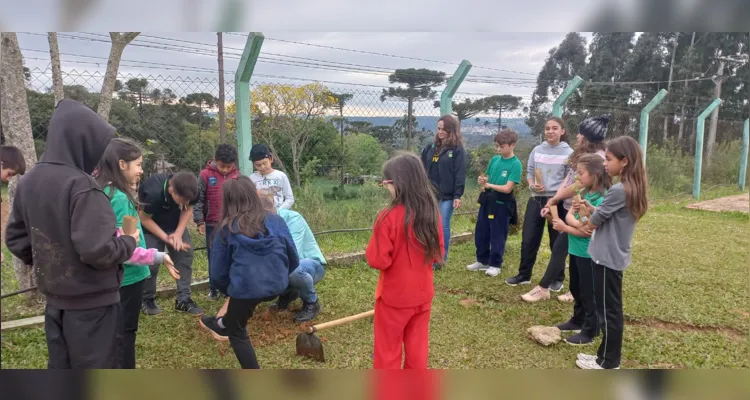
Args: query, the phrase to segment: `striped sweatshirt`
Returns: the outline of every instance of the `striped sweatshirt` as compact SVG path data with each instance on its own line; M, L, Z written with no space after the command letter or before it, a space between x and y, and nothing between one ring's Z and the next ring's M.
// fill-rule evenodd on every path
M573 151L571 147L565 141L553 146L546 141L535 147L529 156L527 164L527 179L535 180L535 170L540 169L542 173L542 183L544 186L544 192L540 193L532 191L532 196L538 197L539 196L549 197L554 196L564 181L570 169L567 161L569 156Z

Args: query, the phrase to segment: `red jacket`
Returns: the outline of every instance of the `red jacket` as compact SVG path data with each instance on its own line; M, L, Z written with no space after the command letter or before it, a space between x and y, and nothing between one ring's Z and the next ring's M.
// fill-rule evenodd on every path
M221 174L216 166L215 162L212 159L200 173L200 182L201 186L200 190L199 199L194 206L194 222L197 224L205 223L212 225L217 224L221 216L222 194L222 185L226 179L236 179L239 175L239 170L235 167L226 176Z
M416 307L431 302L434 296L433 271L432 265L439 260L425 260L423 248L417 240L410 225L409 229L408 242L406 230L404 224L405 208L402 204L392 209L383 211L379 217L374 227L372 236L366 250L366 258L369 265L373 268L380 270L380 275L376 291L376 299L381 299L386 305L396 308L403 308ZM442 256L444 254L442 223L439 218L436 222Z

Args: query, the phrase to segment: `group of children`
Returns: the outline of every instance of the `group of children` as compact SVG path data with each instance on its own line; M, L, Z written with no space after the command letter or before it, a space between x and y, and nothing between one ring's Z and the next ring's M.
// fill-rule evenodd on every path
M314 287L323 277L326 262L303 216L291 210L294 200L288 176L272 169L272 155L264 145L253 146L250 157L257 171L247 178L236 170L237 150L222 144L198 178L192 173L156 174L141 182L143 158L139 147L129 140L116 138L114 128L82 104L66 99L58 104L49 125L47 150L39 163L20 181L7 230L6 244L13 254L35 269L39 289L47 298L45 320L50 368L135 368L135 337L140 311L150 316L162 312L154 300L159 265L164 264L177 283L175 309L200 317L200 325L219 340L229 340L242 368L260 368L245 327L258 304L278 299L272 308L281 311L299 296L304 308L294 317L297 322L312 320L321 310ZM527 180L533 192L525 214L520 273L507 281L511 286L529 282L546 219L553 244L560 241L559 231L567 238L575 310L567 330L580 330L578 339L568 338L569 344L589 344L601 326L603 340L597 355L578 354L577 366L588 369L619 368L622 339L622 272L630 262L630 247L636 222L645 214L647 178L639 145L627 136L607 142L603 158L590 150L606 132L607 118L594 118L582 122L575 152L561 140L566 131L561 119L551 118L545 125L546 142L534 149L528 161ZM446 247L440 206L422 160L412 153L400 153L384 164L382 184L392 200L376 219L366 253L368 264L380 272L375 292L374 368L400 368L405 353L404 368L427 368L431 304L434 296L433 267L444 265ZM467 267L496 277L501 271L509 225L518 219L514 190L521 180L523 166L513 152L519 135L505 128L494 138L497 154L477 182L482 188L475 238L477 262ZM193 247L186 229L191 216L206 239L209 256L210 299L228 296L217 316L207 316L191 297ZM138 220L136 232L123 232L126 216ZM15 172L23 174L23 165L16 162ZM569 207L558 202L573 197Z
M230 296L228 317L246 320L252 314L251 301L279 298L276 309L285 309L298 297L303 297L303 308L294 318L299 322L315 318L321 309L313 286L323 278L325 261L302 215L288 209L294 202L286 175L271 168L272 157L265 146L256 144L250 155L258 171L249 178L240 176L236 170L237 152L231 145L219 145L215 157L201 173L201 179L188 172L153 175L141 182L143 158L140 148L129 139L115 138L115 129L86 106L70 99L58 103L49 125L46 152L37 165L26 174L23 156L16 147L2 146L2 181L22 174L5 233L8 249L27 265L33 266L39 291L46 297L45 322L50 368L136 368L135 344L140 314L153 315L163 312L155 301L158 267L163 264L177 283L175 309L198 317L205 313L191 298L193 250L187 227L192 215L200 233L206 235L208 251L216 249L209 257L210 298L219 298L218 292ZM243 367L253 367L244 349L250 344L245 332L245 343L232 344ZM231 329L218 331L233 337ZM273 250L283 244L283 252ZM306 255L301 263L297 254ZM262 201L259 192L268 194Z
M625 135L604 143L609 116L585 119L580 126L575 150L562 140L566 132L564 122L555 116L545 123L545 141L533 149L527 162L527 182L532 192L524 216L519 273L505 281L512 286L531 283L531 274L542 239L545 221L548 229L552 258L541 284L521 298L531 303L549 298L549 290L558 291L563 287L565 260L569 255L570 288L574 303L573 318L557 327L564 332L575 332L564 340L571 345L590 345L601 329L603 339L596 355L578 354L576 366L585 369L611 369L620 367L623 329L622 286L623 271L630 265L631 246L636 223L647 212L647 176L640 145L633 139ZM482 190L479 200L480 207L475 230L476 262L466 267L470 271L483 271L490 276L497 276L502 266L509 227L516 218L515 186L521 183L522 164L513 153L518 136L513 130L503 130L494 138L497 156L493 157L485 173L477 179ZM614 178L620 181L613 185Z

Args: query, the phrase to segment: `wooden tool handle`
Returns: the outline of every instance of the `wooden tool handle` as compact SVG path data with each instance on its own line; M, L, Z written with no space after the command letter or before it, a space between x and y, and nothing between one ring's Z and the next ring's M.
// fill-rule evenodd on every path
M550 207L550 215L551 215L553 219L559 219L558 209L556 205Z
M323 323L312 326L309 329L309 333L313 333L320 330L341 325L357 320L366 318L374 315L374 310L369 311L336 320Z

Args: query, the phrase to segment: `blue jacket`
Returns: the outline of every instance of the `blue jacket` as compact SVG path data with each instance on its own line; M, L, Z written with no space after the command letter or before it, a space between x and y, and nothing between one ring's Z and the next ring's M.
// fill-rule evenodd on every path
M259 299L281 295L289 286L288 275L299 266L299 258L289 230L283 219L277 215L268 214L264 222L268 233L251 238L239 233L231 233L228 227L215 234L211 251L209 267L211 284L224 294L236 299Z

